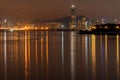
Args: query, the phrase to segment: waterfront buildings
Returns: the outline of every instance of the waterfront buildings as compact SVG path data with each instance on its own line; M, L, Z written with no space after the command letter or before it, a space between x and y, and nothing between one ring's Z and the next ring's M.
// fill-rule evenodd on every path
M109 22L112 23L116 23L116 24L120 22L116 19L113 19L112 21L105 19L107 18L95 19L90 19L83 15L77 15L77 9L75 5L71 5L70 8L70 15L68 16L63 17L58 19L47 21L41 20L37 20L36 22L36 20L31 23L24 24L19 22L13 22L8 19L0 19L0 29L6 29L4 30L8 29L12 29L11 28L15 30L46 30L50 29L51 30L56 30L58 29L63 30L81 30L85 31L86 30L90 30L93 25L97 25L109 23Z

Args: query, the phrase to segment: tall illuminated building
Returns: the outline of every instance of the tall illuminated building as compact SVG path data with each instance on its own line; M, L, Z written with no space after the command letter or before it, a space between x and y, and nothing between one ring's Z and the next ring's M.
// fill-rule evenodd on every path
M85 26L86 21L86 17L84 16L83 15L81 22L81 30L86 30L86 24Z
M75 5L71 5L71 19L69 27L69 29L75 29L76 25L76 9Z

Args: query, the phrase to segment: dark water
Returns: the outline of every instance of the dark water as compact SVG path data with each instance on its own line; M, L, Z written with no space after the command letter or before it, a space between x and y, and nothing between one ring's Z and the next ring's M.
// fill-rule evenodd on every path
M118 35L111 36L109 35L84 35L76 34L76 32L65 32L59 31L61 32L53 31L54 32L50 31L28 32L23 32L19 31L21 32L0 32L0 80L120 80L120 50L119 52L120 46L120 36Z

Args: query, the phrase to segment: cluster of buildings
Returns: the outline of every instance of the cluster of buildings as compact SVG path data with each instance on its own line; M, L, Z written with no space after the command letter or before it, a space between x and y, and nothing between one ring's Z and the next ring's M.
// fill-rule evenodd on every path
M71 15L60 19L53 20L46 22L38 24L32 23L33 24L28 24L14 23L8 20L9 19L4 19L0 20L0 28L1 30L6 29L22 30L49 30L47 29L52 30L57 30L55 29L62 30L84 30L82 31L86 30L90 30L91 28L91 26L101 24L105 24L109 22L107 20L103 18L100 20L92 19L88 19L87 17L79 15L76 15L76 9L75 5L71 5L70 11ZM118 23L117 19L114 19L113 23L114 21L114 23Z
M70 11L71 13L71 15L60 19L55 20L51 23L52 22L49 23L53 28L63 30L82 30L80 29L85 30L87 30L85 29L89 30L91 25L92 25L91 21L87 18L85 16L77 15L76 14L76 9L75 5L71 5Z
M31 29L35 28L35 25L33 24L24 24L16 22L11 21L8 19L3 19L1 20L0 21L0 30L23 30L31 28Z
M50 25L52 29L68 30L84 30L82 31L87 30L91 30L91 27L95 25L98 25L110 23L118 24L120 22L116 19L110 20L104 19L106 18L96 19L90 19L85 16L79 15L76 14L76 9L75 5L71 5L70 11L71 15L60 19L55 20L52 22L47 23L49 24L49 27Z

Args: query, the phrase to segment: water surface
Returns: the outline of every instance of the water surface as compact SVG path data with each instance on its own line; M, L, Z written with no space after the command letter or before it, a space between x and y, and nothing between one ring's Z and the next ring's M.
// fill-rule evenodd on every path
M67 32L61 31L24 31L5 32L4 30L4 32L0 32L0 80L118 80L120 79L119 74L120 76L120 54L119 56L120 36L118 35L86 35L80 35L73 31L65 31Z

